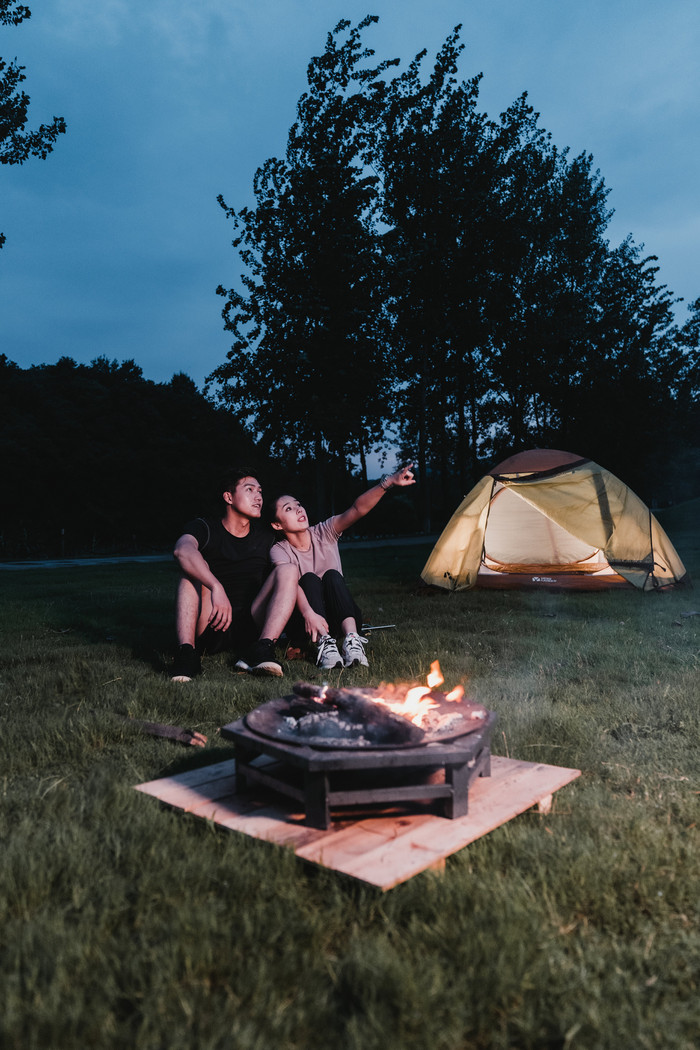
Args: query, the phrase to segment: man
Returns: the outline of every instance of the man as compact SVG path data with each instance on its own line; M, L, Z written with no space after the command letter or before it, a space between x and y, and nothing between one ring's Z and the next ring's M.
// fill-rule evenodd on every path
M253 475L241 470L230 472L225 479L223 489L224 513L221 519L195 519L187 524L174 549L174 556L183 572L178 586L176 626L178 646L172 677L173 681L186 682L201 673L201 654L233 650L242 657L235 666L253 673L282 676L283 671L275 656L275 643L283 631L295 605L297 586L296 573L292 565L272 568L269 551L276 538L273 532L259 523L263 501L261 486Z

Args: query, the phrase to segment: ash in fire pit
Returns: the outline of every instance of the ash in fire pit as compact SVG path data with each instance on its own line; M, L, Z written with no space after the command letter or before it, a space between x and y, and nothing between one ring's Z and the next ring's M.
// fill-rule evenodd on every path
M350 741L356 746L365 746L384 741L374 739L374 734L366 731L368 727L361 722L346 721L339 712L326 713L310 712L301 713L295 705L289 708L289 715L283 715L283 721L292 735L296 735L305 743L309 740L321 739L336 746L338 740Z
M326 748L381 748L414 747L437 741L447 741L482 728L489 713L483 706L461 699L462 695L446 695L429 688L394 685L375 688L333 688L300 682L293 686L294 694L265 704L248 714L245 719L249 728L265 736L303 746Z
M421 745L425 735L423 730L355 691L318 687L305 683L298 683L293 687L294 695L269 702L249 713L245 719L248 727L261 734L302 746L330 748L347 747L359 748L368 747L380 748Z

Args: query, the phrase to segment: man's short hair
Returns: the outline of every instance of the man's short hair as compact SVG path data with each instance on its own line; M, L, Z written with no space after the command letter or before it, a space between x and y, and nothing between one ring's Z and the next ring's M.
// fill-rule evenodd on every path
M245 469L230 468L222 475L222 482L221 493L228 492L234 493L238 483L243 479L249 477L257 478L256 474L253 470Z

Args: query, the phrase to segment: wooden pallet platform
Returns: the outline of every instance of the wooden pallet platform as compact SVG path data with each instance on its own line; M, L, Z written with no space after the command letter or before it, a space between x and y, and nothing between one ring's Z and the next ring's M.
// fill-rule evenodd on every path
M235 759L137 785L136 789L169 806L214 822L218 826L293 849L301 858L386 890L429 868L443 868L446 857L536 805L544 814L550 810L553 793L580 775L580 770L491 756L491 777L476 779L469 791L469 814L451 820L428 812L403 812L395 808L385 811L343 816L324 831L306 826L302 810L295 810L293 801L272 794L256 797L235 793Z

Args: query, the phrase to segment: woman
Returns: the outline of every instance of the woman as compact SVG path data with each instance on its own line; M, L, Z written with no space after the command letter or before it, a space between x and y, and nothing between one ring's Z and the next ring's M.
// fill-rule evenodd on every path
M367 640L359 634L363 616L345 584L337 542L344 531L372 510L389 488L413 485L415 480L410 464L390 475L384 475L378 483L357 498L349 509L311 527L306 512L297 499L288 495L279 496L272 504L270 516L272 528L284 534L284 538L271 548L270 557L275 566L291 563L297 567L299 576L296 608L287 628L292 643L304 643L307 637L317 645L317 665L325 669L356 665L369 666L364 649ZM340 652L336 638L343 638Z

